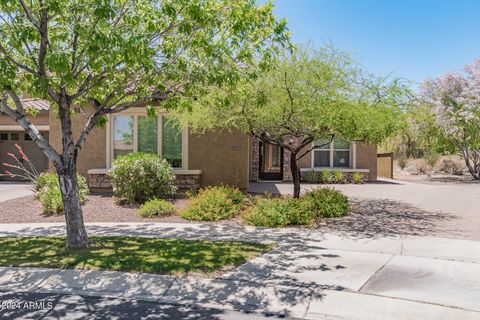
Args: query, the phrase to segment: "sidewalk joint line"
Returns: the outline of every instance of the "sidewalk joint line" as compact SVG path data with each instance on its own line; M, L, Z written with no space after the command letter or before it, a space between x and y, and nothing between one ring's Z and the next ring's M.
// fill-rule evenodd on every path
M385 268L388 263L396 256L394 255L392 255L380 268L371 275L363 285L359 288L358 292L362 292L361 291L367 284L367 283L371 281L373 277L374 277Z

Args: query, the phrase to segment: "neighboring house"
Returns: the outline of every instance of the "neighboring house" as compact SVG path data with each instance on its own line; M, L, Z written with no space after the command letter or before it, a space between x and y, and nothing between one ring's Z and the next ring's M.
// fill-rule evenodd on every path
M2 163L13 163L13 159L6 154L8 153L16 153L16 144L22 148L34 165L39 171L45 171L48 167L48 159L32 140L16 122L0 111L0 173L4 173L6 171L15 171L10 168L5 167ZM26 108L34 109L39 113L34 117L32 117L32 121L43 135L48 138L49 136L49 112L50 106L45 100L25 98L23 101ZM0 176L0 179L13 179L10 177Z
M235 130L218 130L198 135L190 133L188 128L180 128L164 113L160 112L156 120L147 116L145 108L133 108L120 113L108 115L108 123L105 128L96 128L91 132L79 157L77 168L80 174L87 176L89 186L95 191L105 191L111 188L107 174L113 159L119 155L137 151L157 153L172 164L179 188L197 188L201 186L224 184L246 189L250 181L269 180L290 181L289 156L287 151L275 146L260 143L248 135ZM376 180L376 146L342 141L336 141L331 145L317 149L308 154L300 161L302 175L311 170L340 170L346 173L363 172L370 181ZM19 143L38 169L43 170L47 168L45 156L13 121L4 115L0 115L0 163L6 162L5 153L14 151L14 144ZM51 145L58 150L62 149L60 123L52 110L48 111L48 103L38 99L25 99L24 101L40 111L37 117L31 119L48 138ZM73 135L77 137L86 120L85 115L77 114L73 117Z

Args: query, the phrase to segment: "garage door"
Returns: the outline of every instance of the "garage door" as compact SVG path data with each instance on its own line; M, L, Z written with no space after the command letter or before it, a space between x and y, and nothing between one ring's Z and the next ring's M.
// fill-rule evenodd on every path
M18 156L17 148L15 146L15 143L22 147L23 151L31 161L36 170L40 172L48 169L48 159L32 140L28 134L18 131L6 132L8 131L0 131L0 173L5 173L5 171L9 171L13 173L19 172L12 168L9 168L3 165L3 163L12 163L15 161L6 154L8 153L12 153ZM20 178L12 178L8 176L1 176L0 179L7 180L17 180ZM48 132L42 132L43 135L48 139Z

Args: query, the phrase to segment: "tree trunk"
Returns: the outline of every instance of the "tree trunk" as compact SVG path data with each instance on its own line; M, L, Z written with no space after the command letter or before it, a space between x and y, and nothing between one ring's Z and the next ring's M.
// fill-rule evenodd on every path
M470 160L470 151L465 147L463 148L462 149L462 155L463 153L465 163L470 173L475 180L480 180L480 169L479 171L480 165L480 158L476 152L477 151L473 151L474 157L473 162L473 166Z
M295 198L299 198L300 196L300 179L301 181L300 168L298 167L297 160L297 153L292 153L291 151L290 160L290 166L294 188L293 197Z
M77 177L76 167L73 165L69 168L65 168L65 170L57 170L58 177L61 191L65 217L66 221L67 247L76 249L87 248L89 244L86 230L84 224L80 199Z

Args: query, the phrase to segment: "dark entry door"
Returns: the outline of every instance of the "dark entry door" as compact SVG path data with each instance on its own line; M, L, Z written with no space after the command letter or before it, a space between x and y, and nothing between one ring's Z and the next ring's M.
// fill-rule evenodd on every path
M283 148L267 143L262 143L262 141L259 145L260 165L260 169L259 176L260 180L283 180Z

